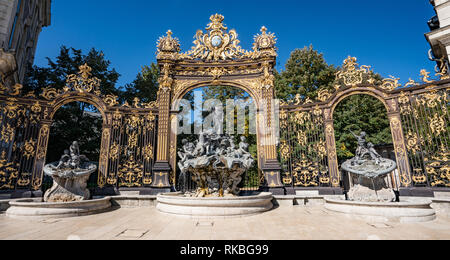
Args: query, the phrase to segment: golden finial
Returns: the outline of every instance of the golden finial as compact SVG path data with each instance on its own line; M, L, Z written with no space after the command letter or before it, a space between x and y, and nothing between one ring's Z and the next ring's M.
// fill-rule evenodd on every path
M267 30L268 29L264 26L262 26L261 31L264 35L266 34Z

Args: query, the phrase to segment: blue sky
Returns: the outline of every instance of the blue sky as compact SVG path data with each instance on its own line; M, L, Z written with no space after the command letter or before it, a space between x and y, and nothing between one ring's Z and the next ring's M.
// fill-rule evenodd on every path
M47 66L46 57L56 58L61 44L86 51L93 47L103 51L114 67L122 75L117 86L132 82L142 66L156 61L156 42L169 28L180 41L182 50L186 51L191 48L194 35L198 29L204 30L212 14L219 13L225 16L225 23L229 29L236 29L243 48L250 50L253 43L253 38L259 31L262 25L277 35L279 52L277 69L282 69L291 52L297 48L312 45L323 54L328 63L340 66L349 55L357 57L360 64L373 66L374 71L386 77L390 75L401 78L403 84L410 78L418 80L420 69L434 70L434 64L428 60L427 53L430 48L424 36L429 30L426 22L434 15L434 11L428 0L323 0L319 1L303 0L214 1L165 0L161 1L135 0L79 0L75 1L52 0L52 25L44 29L39 40L35 61L36 66Z

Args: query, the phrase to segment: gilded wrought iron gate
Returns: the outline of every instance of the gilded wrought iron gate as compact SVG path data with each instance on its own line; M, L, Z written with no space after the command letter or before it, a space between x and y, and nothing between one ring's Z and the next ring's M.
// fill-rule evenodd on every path
M292 112L282 111L280 117L280 127L282 130L280 141L280 158L284 174L282 175L283 183L288 186L297 187L331 187L331 181L328 168L327 155L327 150L324 127L323 109L318 108L313 108L302 110L293 110Z
M344 61L343 69L336 74L335 90L320 90L317 100L304 100L298 95L293 102L287 103L282 101L280 119L281 130L279 148L279 155L283 170L282 179L286 187L303 188L313 188L342 187L342 175L340 171L336 151L333 114L337 105L346 98L353 95L370 95L381 101L385 106L390 123L395 155L399 169L392 177L394 183L399 182L401 189L407 190L423 188L450 188L450 170L449 155L450 135L449 94L450 81L448 75L444 73L437 73L441 80L431 80L428 72L421 70L423 83L418 83L411 80L403 86L397 82L400 80L392 77L381 81L373 77L373 73L368 66L358 66L355 58L350 57Z
M111 141L109 155L108 176L106 181L108 185L131 188L138 187L150 187L153 182L152 178L157 127L155 114L151 112L144 113L131 110L120 111L116 110L113 114Z
M399 98L399 102L401 113L403 130L405 134L405 138L408 156L412 171L412 178L407 181L414 187L450 187L450 166L449 161L450 153L449 149L450 141L450 129L449 96L450 92L448 88L425 91L406 91L402 92Z
M43 179L43 168L46 161L47 148L53 117L59 108L71 102L84 102L95 106L99 111L103 119L102 137L99 162L98 185L100 190L109 187L147 187L155 185L153 171L158 115L155 102L143 103L138 99L134 100L133 104L119 104L117 96L109 95L103 95L98 89L100 81L91 75L91 68L86 65L82 65L78 74L67 76L66 87L60 90L48 87L43 89L39 98L32 93L22 95L20 84L9 88L0 83L0 191L6 192L23 191L37 191L41 190Z
M38 188L39 181L33 177L33 173L36 157L43 156L37 152L37 146L39 138L40 128L40 122L43 110L38 101L35 103L28 102L20 103L18 99L10 98L4 99L0 97L0 186L0 190L29 190Z

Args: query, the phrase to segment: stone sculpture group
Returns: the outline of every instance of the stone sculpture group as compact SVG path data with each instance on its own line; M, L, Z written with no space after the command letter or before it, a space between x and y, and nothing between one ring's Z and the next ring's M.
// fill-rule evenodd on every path
M182 141L183 146L179 152L180 161L178 165L181 171L180 179L181 187L185 186L188 180L188 174L192 173L192 179L197 185L197 191L193 194L186 193L187 196L199 197L212 196L234 196L239 194L240 190L237 186L241 183L243 173L250 169L255 161L249 151L249 145L243 135L237 148L234 142L234 137L229 135L221 135L215 134L214 129L210 131L202 131L199 135L197 142L189 142L186 139Z

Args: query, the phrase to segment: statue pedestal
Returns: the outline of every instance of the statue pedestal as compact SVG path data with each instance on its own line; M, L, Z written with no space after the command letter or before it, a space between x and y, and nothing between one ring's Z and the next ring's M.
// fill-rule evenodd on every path
M398 199L394 191L390 186L387 178L381 178L371 179L367 178L354 174L350 173L350 177L354 184L348 193L348 198L350 201L369 202L394 202Z
M359 219L371 222L387 222L410 223L428 222L436 219L436 211L431 207L432 201L416 201L396 203L388 202L357 202L326 198L325 201L325 207L328 211L340 213L352 218Z
M159 194L157 197L157 208L160 212L173 215L188 217L202 218L227 217L238 217L254 215L269 211L273 208L273 195L270 193L261 193L251 196L220 197L209 197L205 198L187 197L180 193L169 193L165 194Z

